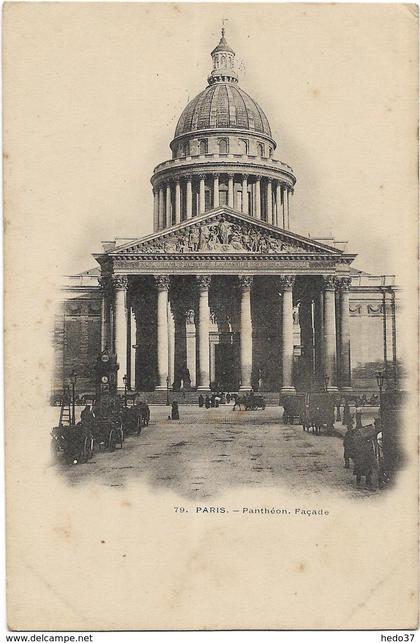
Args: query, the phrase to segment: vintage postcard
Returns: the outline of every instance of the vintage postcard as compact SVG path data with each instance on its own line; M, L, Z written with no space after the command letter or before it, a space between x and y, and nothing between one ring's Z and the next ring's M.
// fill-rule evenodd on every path
M418 20L416 4L252 4L8 3L3 7L6 361L7 597L8 628L15 630L414 629L418 620L417 208Z

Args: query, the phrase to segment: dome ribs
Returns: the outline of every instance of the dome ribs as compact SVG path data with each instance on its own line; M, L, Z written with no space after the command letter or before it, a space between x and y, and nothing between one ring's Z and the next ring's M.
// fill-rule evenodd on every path
M242 128L249 129L253 129L249 112L245 101L243 97L243 94L240 89L235 87L235 93L236 101L235 99L237 118L237 127Z
M210 92L208 89L204 90L200 95L199 101L196 103L193 117L191 130L199 130L208 127L208 123L210 112L210 106L212 98L214 91L211 91L214 88L210 88Z
M217 127L222 128L229 127L229 99L227 90L225 85L219 85L219 90L217 100Z

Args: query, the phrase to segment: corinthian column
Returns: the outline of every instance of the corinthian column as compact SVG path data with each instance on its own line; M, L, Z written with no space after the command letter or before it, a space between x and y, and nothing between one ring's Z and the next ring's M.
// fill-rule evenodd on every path
M261 219L261 177L257 175L256 179L255 188L255 216L257 219Z
M101 289L101 351L112 348L111 341L111 286L110 279L106 277L101 277L98 279Z
M168 182L166 186L166 205L165 209L166 213L166 226L164 227L170 227L172 224L171 200L171 186L169 182Z
M153 230L154 232L158 231L159 227L159 193L157 188L153 188L154 200L154 204L153 225Z
M219 174L214 174L213 177L213 207L215 208L219 207Z
M276 216L275 225L278 226L282 224L281 211L281 185L279 181L277 181L276 186Z
M188 177L187 175L186 192L186 218L191 220L192 216L192 177L190 174Z
M228 207L232 208L233 210L234 206L234 175L229 173L228 178Z
M169 386L172 387L175 377L175 323L173 314L169 300L168 303L168 309L167 313L168 317L168 368Z
M352 390L351 375L350 330L349 297L351 282L351 277L344 277L339 280L339 289L338 293L339 299L340 322L339 345L339 350L338 355L340 362L340 375L341 377L340 388L345 391Z
M243 175L242 178L242 212L248 215L249 209L248 196L248 192L247 175Z
M336 332L335 309L335 284L336 280L334 276L329 275L324 277L323 288L323 305L324 303L323 318L324 325L323 332L323 354L324 376L325 387L330 391L337 391L336 355ZM326 384L326 377L328 380L328 384Z
M295 388L292 381L293 373L293 288L295 277L288 275L280 277L280 287L282 298L282 318L281 322L282 326L282 343L281 347L282 369L282 382L281 393L295 393Z
M129 349L128 353L130 357L129 383L131 390L136 390L136 365L137 347L136 349L137 341L137 324L135 308L135 302L131 300L130 309L130 318L129 341Z
M168 304L169 276L165 275L155 276L158 294L157 301L157 358L158 384L156 387L157 390L166 390L167 386L168 368L168 316L167 312Z
M266 218L267 222L272 224L273 222L273 205L272 184L272 180L268 178L267 183L267 191L266 195L267 209Z
M124 383L123 379L127 374L127 343L128 339L127 334L127 304L126 299L127 295L128 279L126 275L117 275L112 278L115 294L115 311L114 320L115 350L119 367L117 374L117 390L124 390Z
M199 177L199 214L203 214L205 211L205 176L206 175L202 174Z
M288 229L287 216L287 188L283 186L282 195L282 214L283 226L281 226L285 229Z
M251 390L252 364L252 327L251 304L251 292L253 276L239 276L239 280L241 291L240 320L240 367L241 371L240 380L240 390L245 391Z
M209 353L209 327L210 323L209 308L209 303L208 296L211 277L207 275L196 276L199 290L199 309L198 332L198 365L197 390L209 390L210 384Z
M158 226L159 230L163 229L165 226L165 213L164 192L163 187L159 187L159 214L158 216L159 222Z
M175 185L175 224L176 224L180 223L181 217L181 188L179 179L177 179Z

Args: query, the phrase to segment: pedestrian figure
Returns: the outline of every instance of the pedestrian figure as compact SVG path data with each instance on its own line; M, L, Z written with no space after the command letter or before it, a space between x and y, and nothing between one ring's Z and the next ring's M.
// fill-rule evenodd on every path
M376 437L381 431L380 423L376 418L373 425L366 426L362 429L355 429L354 434L354 460L355 464L354 475L356 475L356 483L359 485L363 476L366 478L366 486L373 489L377 488L379 473L379 467L376 452Z
M215 396L214 392L211 396L211 400L210 403L212 408L216 407L215 406Z
M202 394L200 394L198 398L198 402L199 408L202 408L204 405L204 398Z
M358 405L355 410L356 428L357 429L361 429L362 427L362 414L361 409Z
M179 420L179 410L178 403L177 401L173 401L172 404L171 415L171 419L174 420Z
M210 408L211 404L210 399L208 395L206 395L205 400L205 408L208 409Z
M343 440L345 468L350 469L350 459L354 460L355 454L354 437L355 439L355 428L354 430L351 425L348 428Z
M226 395L226 403L229 404L231 400L231 396L229 392Z
M345 402L343 413L343 424L347 426L348 428L350 421L351 423L351 416L350 409L347 399Z

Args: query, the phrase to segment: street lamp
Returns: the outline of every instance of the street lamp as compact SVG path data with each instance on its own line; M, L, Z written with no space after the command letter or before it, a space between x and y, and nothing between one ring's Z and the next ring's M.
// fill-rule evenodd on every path
M126 373L123 377L124 387L124 402L125 408L127 405L127 381L128 379Z
M328 392L328 388L329 380L330 380L329 376L325 374L324 377L324 384L325 392Z
M169 398L169 384L170 380L168 375L166 379L167 389L167 394L166 405L168 406L170 405Z
M382 396L384 384L386 377L384 372L380 371L379 370L376 374L376 379L379 390L380 402L380 406L379 411L381 422L382 420Z
M74 369L73 370L70 376L70 380L72 388L72 412L71 423L73 426L76 424L75 415L75 389L77 377L77 375Z

